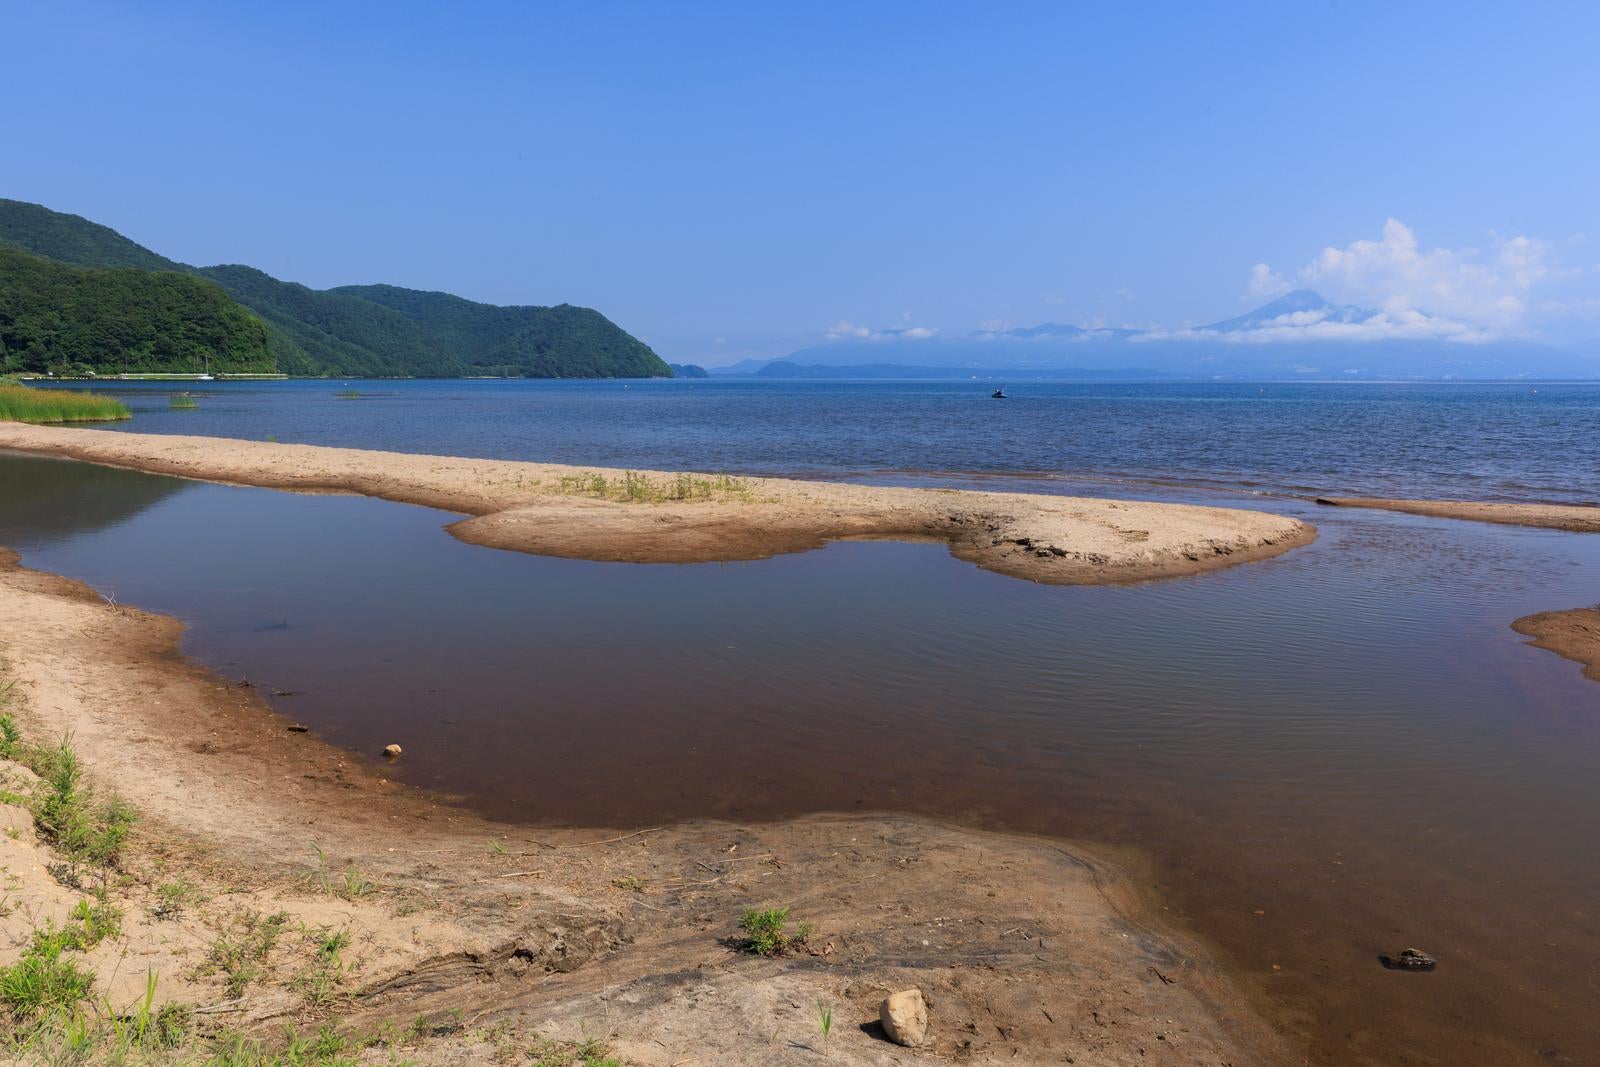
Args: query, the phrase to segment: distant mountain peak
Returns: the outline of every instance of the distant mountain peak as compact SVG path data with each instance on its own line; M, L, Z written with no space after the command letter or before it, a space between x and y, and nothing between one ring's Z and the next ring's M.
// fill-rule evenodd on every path
M1303 310L1314 310L1333 305L1328 300L1314 290L1302 288L1294 290L1256 309L1255 313L1262 314L1269 312L1290 313Z
M1290 316L1318 315L1318 321L1360 323L1371 319L1377 312L1350 305L1334 305L1320 294L1311 289L1296 289L1240 316L1209 324L1198 329L1219 333L1240 332L1259 328Z

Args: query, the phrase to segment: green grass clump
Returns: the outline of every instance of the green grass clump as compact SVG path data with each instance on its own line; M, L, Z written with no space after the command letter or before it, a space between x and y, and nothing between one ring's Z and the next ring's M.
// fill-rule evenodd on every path
M349 932L324 927L316 930L303 929L306 938L315 948L314 959L309 967L291 983L312 1007L324 1008L337 1001L347 968L342 957L343 950L351 944Z
M747 908L739 925L747 936L746 947L757 955L766 956L778 955L805 942L813 931L811 923L800 923L792 935L787 930L790 913L789 908L761 909Z
M24 386L0 384L0 421L16 421L38 424L91 421L106 421L131 418L130 410L117 399L93 393L62 389L37 389Z
M205 960L198 969L199 975L220 974L224 976L229 998L238 998L261 973L261 967L277 943L288 921L288 915L282 911L266 917L249 911L238 917L230 927L214 941Z
M9 759L13 758L19 750L21 739L20 729L13 715L9 712L2 712L0 716L0 758Z
M15 964L0 970L0 1000L10 1013L13 1025L35 1022L50 1014L70 1009L89 997L95 975L62 955L70 946L53 933L44 937L37 937Z
M195 410L199 407L197 398L187 393L172 394L169 400L169 406L171 410Z
M179 918L191 903L197 903L205 899L205 895L197 887L182 879L161 884L156 887L157 903L150 908L150 915L157 920L173 920Z
M89 951L105 939L117 936L121 930L121 910L103 898L95 902L82 899L59 928L51 919L35 930L27 948L15 964L0 970L0 1000L9 1012L13 1027L37 1022L42 1018L74 1007L89 996L94 978L93 972L64 957L64 953Z
M137 816L126 802L114 797L102 803L84 781L82 768L67 736L56 746L33 749L24 754L26 762L42 780L33 802L35 821L41 836L61 852L74 872L84 864L103 869L117 867Z
M579 1042L541 1041L528 1051L531 1067L622 1067L622 1061L609 1055L602 1042L592 1037Z
M351 400L360 398L362 394L358 390L347 388L336 393L336 396L341 399Z
M330 866L325 850L313 840L312 845L317 858L317 866L311 877L311 882L325 893L353 901L373 893L377 887L361 873L352 860L340 871L336 871Z
M121 910L104 898L97 901L81 900L61 927L48 919L43 927L35 929L26 950L13 965L0 969L0 998L7 1015L0 1033L8 1042L26 1044L38 1037L42 1029L72 1050L87 1047L93 1027L77 1008L90 997L95 975L65 954L90 950L104 940L121 933ZM153 999L154 975L149 980L149 996Z
M91 949L107 938L114 938L121 933L122 910L103 896L92 902L88 899L80 900L69 916L68 930L76 948L83 952Z

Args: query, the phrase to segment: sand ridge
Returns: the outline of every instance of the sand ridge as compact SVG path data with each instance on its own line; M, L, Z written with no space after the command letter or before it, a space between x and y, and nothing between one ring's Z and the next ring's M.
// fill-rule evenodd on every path
M1034 494L872 486L775 478L725 478L676 472L615 470L513 461L433 456L192 436L159 435L0 423L0 447L200 480L293 490L354 493L463 513L470 517L449 527L462 540L487 546L576 559L639 562L715 562L756 559L819 547L831 539L860 538L945 541L957 558L1003 574L1051 584L1101 584L1188 575L1280 554L1315 539L1315 528L1294 518L1241 509Z

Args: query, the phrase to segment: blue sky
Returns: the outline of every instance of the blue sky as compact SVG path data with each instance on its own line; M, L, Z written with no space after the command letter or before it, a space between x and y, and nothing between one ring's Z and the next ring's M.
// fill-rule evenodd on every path
M1479 330L1556 338L1600 337L1600 5L1208 4L1136 5L1016 4L45 4L0 0L7 45L0 193L88 216L184 262L245 262L313 286L385 281L497 302L595 305L669 357L711 363L778 354L848 329L916 328L949 336L1000 323L1064 322L1183 326L1233 315L1290 286L1312 283L1331 297L1403 311L1416 306Z

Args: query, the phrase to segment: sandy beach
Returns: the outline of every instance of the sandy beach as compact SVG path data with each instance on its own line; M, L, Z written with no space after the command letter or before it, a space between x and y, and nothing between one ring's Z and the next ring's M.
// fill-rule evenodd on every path
M985 1062L1284 1063L1285 1050L1199 950L1157 923L1116 866L1062 843L961 830L900 817L809 818L760 827L708 822L674 826L541 830L484 822L439 801L396 786L358 760L291 727L255 693L190 664L178 654L179 622L107 602L81 584L20 567L8 552L0 563L0 670L27 738L52 739L67 733L97 786L118 791L141 813L140 829L111 896L124 913L123 931L88 955L112 1004L138 1000L149 971L160 973L159 995L248 1033L310 1027L336 1013L353 1032L420 1017L439 1023L407 1038L405 1058L420 1063L478 1063L508 1043L600 1037L630 1064L811 1062L819 1042L813 1004L834 1003L840 1016L827 1049L838 1063L907 1063L910 1052L884 1041L873 1020L886 992L917 985L929 1000L933 1037L917 1057ZM7 808L0 854L13 880L0 957L14 957L38 922L63 917L80 895L47 873L55 861L24 808ZM750 906L786 906L816 929L803 950L767 960L739 950L737 917ZM212 965L217 944L280 913L284 933L242 992ZM332 976L315 938L338 929L350 935ZM3 760L8 789L28 789L28 771ZM166 906L172 884L190 886L180 913Z
M958 558L1009 576L1057 584L1115 583L1187 575L1270 557L1312 541L1315 529L1296 519L1237 509L1028 494L880 487L769 478L734 478L674 472L634 471L420 455L201 437L153 435L0 422L0 448L216 482L315 492L350 492L471 515L449 529L462 540L497 548L586 560L678 563L748 560L820 547L829 540L855 538L944 541Z

